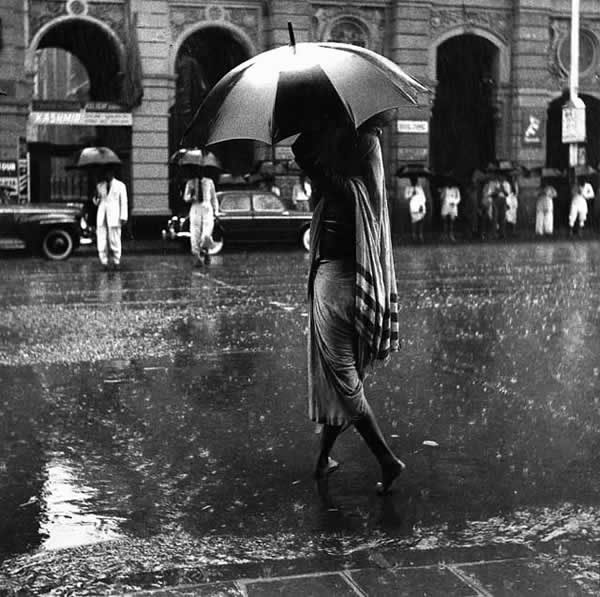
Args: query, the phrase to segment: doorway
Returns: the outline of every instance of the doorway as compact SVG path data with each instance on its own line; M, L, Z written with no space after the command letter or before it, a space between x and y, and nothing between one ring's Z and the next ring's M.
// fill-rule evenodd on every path
M176 89L174 105L170 108L169 123L169 150L170 156L180 147L194 147L195 128L186 131L198 108L212 87L230 70L250 57L249 49L227 28L214 24L200 29L190 34L182 44L178 51L175 63ZM242 141L229 144L220 145L215 151L228 171L236 173L243 173L251 170L254 162L254 142ZM178 213L184 209L181 194L183 182L178 179L176 169L171 167L170 178L170 193L169 204L173 213Z

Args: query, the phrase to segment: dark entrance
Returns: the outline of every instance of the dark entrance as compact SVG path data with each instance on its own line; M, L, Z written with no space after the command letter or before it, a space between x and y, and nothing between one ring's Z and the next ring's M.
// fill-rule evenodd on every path
M547 142L546 165L566 172L569 167L569 150L568 145L562 143L562 109L570 94L566 90L562 95L554 100L549 104L547 116ZM579 95L586 105L586 135L587 139L585 145L586 163L596 169L600 164L600 100L588 95L583 94ZM557 188L558 194L558 209L555 215L555 227L567 227L567 222L571 196L569 179L557 180L552 181ZM590 212L590 219L596 229L600 228L600 201L597 195L600 191L600 181L597 173L586 178L592 183L597 197L593 200Z
M169 137L170 155L181 146L190 147L195 145L193 128L182 138L201 103L212 87L230 70L250 57L248 50L228 29L217 26L209 26L191 34L184 42L179 50L175 64L176 78L176 88L175 103L170 110ZM243 173L251 170L254 159L254 144L250 142L237 142L233 144L223 144L215 150L229 171ZM170 207L175 214L183 209L180 193L182 184L177 178L177 173L172 170L170 178Z
M433 169L439 172L453 172L458 176L467 177L474 168L483 168L495 158L495 144L496 112L493 104L495 97L497 61L498 52L494 45L486 39L470 34L450 38L438 48L437 61L437 85L431 125L431 162Z
M464 214L466 210L466 187L474 169L484 169L495 157L496 110L494 106L498 57L498 50L490 41L475 35L464 34L452 38L441 44L437 51L437 85L432 113L430 139L432 169L438 173L452 173L460 180L463 203L458 213ZM439 223L439 200L434 192L434 225Z

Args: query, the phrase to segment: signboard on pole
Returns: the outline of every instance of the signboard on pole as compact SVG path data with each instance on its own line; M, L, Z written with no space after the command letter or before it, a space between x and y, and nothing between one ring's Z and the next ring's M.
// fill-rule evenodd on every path
M568 101L563 107L562 112L562 143L582 143L586 141L586 122L585 105L581 99L577 97L575 102Z

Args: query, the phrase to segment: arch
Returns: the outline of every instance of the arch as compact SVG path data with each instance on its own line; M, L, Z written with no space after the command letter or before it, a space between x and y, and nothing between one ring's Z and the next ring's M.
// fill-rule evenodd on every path
M369 49L372 48L373 42L371 30L368 24L361 18L351 14L340 14L331 20L327 25L322 33L322 39L325 41L340 41L348 43L356 43L360 41L364 42L364 47ZM344 31L344 25L348 25L359 32L358 36L354 35L352 31ZM336 28L340 28L343 36L339 34L334 35Z
M53 28L67 24L70 22L85 22L100 28L114 44L114 47L118 55L120 71L123 71L125 66L125 49L121 41L115 32L105 23L93 17L85 15L75 16L69 15L56 18L43 25L34 35L25 54L25 71L27 75L31 75L35 74L35 58L37 50L40 49L40 44L44 38Z
M473 35L484 38L491 43L497 48L499 57L497 73L499 85L506 85L510 83L510 48L500 37L485 29L474 26L466 26L462 25L445 32L436 38L430 46L428 64L430 80L435 81L437 78L437 69L438 49L443 43L452 38L463 35Z
M177 58L182 47L189 38L200 31L207 29L221 28L230 33L235 41L239 43L246 52L248 59L256 54L256 49L250 37L241 29L235 25L224 21L205 21L196 24L185 29L171 46L171 51L169 67L169 72L172 76L176 76L176 66Z

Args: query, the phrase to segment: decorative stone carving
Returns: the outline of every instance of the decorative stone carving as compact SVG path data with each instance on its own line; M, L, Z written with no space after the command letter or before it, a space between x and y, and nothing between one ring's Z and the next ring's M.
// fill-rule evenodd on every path
M73 9L77 10L77 6L72 0L68 2L64 0L31 0L30 7L30 42L41 27L59 17L68 15L77 16L84 13L74 14ZM88 15L104 22L115 31L122 41L126 43L124 4L120 2L97 2L89 3L81 0L79 8L85 8Z
M430 31L431 35L436 37L448 30L458 27L464 27L467 31L471 28L480 28L485 29L493 33L504 41L508 41L510 36L510 30L512 26L510 14L508 12L496 11L490 11L481 9L473 10L464 7L461 9L444 9L432 8L430 14Z
M570 19L551 19L550 24L549 60L548 67L554 80L563 88L568 84L570 62ZM580 29L580 81L587 83L596 83L600 76L600 22L582 21Z
M194 6L174 4L171 9L170 18L173 39L178 38L186 28L193 26L200 22L224 22L234 25L244 32L257 48L261 47L260 33L262 29L260 6L208 4Z
M357 44L379 52L383 52L384 26L384 9L379 7L357 7L322 5L314 4L312 39L319 41L334 41Z

